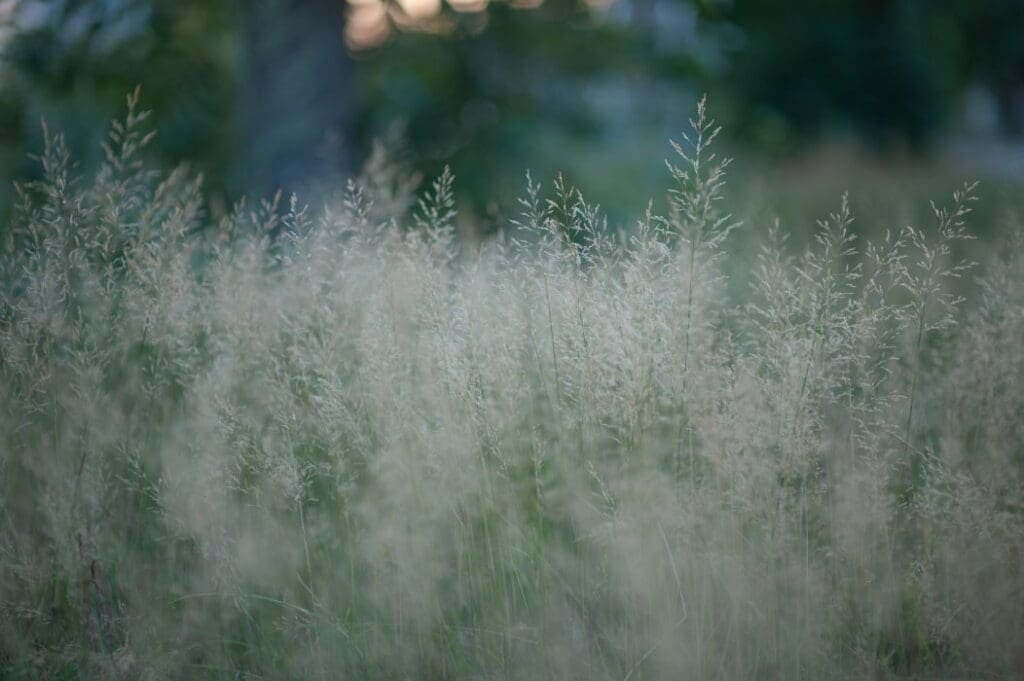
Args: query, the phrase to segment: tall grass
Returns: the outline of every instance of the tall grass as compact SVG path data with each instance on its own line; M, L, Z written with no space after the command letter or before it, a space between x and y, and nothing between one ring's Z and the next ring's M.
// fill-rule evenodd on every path
M845 198L802 252L787 246L780 226L735 229L719 198L726 165L709 151L715 129L702 104L669 169L675 184L661 216L656 202L629 231L609 231L597 207L559 178L549 194L528 176L519 216L495 239L475 248L457 240L453 176L447 171L417 200L408 181L379 155L337 200L317 212L293 198L240 205L214 225L207 217L200 182L184 171L154 174L140 160L149 134L135 94L105 147L107 161L95 175L76 176L60 136L47 134L42 181L24 186L0 264L0 676L7 678L363 678L652 679L1015 678L1024 672L1024 352L1024 249L1012 248L985 270L980 299L968 312L948 288L969 266L954 260L974 193L968 185L930 226L897 227L883 239L861 244ZM730 244L739 238L762 241L751 290L739 300L729 292Z

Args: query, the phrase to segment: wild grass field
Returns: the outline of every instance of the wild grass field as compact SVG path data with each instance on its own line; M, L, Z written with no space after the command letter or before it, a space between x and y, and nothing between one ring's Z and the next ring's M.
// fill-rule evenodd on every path
M983 263L964 262L978 190L969 184L937 203L925 223L876 225L860 239L850 201L840 195L806 244L787 244L787 224L735 224L745 209L722 200L728 162L713 153L716 130L703 105L670 154L667 195L625 229L609 229L598 208L563 181L526 180L521 203L498 236L478 245L456 238L455 179L446 171L421 193L378 154L336 201L307 209L300 199L244 202L221 219L209 219L201 182L183 169L161 175L143 164L148 130L135 95L107 141L105 164L96 173L78 173L58 134L48 133L41 181L22 187L0 260L0 675L9 679L574 679L643 680L1012 679L1024 676L1024 252L1018 221L996 227Z

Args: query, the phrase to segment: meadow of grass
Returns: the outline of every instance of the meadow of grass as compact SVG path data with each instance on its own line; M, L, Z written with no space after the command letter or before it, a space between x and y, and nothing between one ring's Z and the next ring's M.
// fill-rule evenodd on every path
M295 198L241 204L220 220L210 220L199 180L184 170L156 174L141 161L148 133L135 96L107 142L106 163L94 175L77 175L59 135L47 135L42 181L22 187L0 263L0 678L305 679L1011 679L1024 675L1024 246L1019 239L976 267L960 259L976 196L971 184L936 205L927 223L907 227L896 218L869 241L854 237L851 203L841 196L806 245L788 245L786 224L736 224L722 196L728 163L710 151L715 129L701 106L669 164L670 193L626 230L609 230L598 208L558 178L546 188L528 177L519 209L496 238L475 246L457 238L453 177L445 172L422 194L378 154L337 199L314 211ZM757 257L738 266L732 255L736 243L757 244ZM956 295L962 280L979 283L967 304Z

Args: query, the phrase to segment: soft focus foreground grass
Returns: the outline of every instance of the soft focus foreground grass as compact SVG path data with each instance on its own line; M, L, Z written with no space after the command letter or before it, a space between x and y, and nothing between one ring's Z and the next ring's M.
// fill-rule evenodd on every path
M182 171L161 177L140 164L145 117L133 112L112 133L107 164L95 176L75 178L58 136L43 155L46 181L26 188L2 259L0 426L0 674L7 678L503 678L658 679L1013 678L1023 673L1024 397L1024 267L1018 241L973 271L961 262L975 203L968 187L920 222L897 217L870 239L856 239L851 203L839 197L806 245L787 243L785 224L732 227L750 205L725 205L724 166L707 145L714 129L701 113L671 162L672 193L623 234L606 230L599 211L561 181L546 189L528 180L518 217L479 249L455 241L452 177L443 174L417 203L381 157L325 210L306 210L297 200L241 205L217 224L207 225L200 185ZM984 276L968 305L950 292L979 270Z

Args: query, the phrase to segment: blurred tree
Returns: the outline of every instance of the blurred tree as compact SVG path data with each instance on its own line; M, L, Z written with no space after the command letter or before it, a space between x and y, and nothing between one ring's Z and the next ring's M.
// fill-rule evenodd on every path
M746 103L745 129L751 137L769 145L784 146L827 133L853 134L876 145L905 141L918 147L927 142L944 118L953 85L945 78L949 72L946 53L935 50L936 34L944 12L927 0L867 0L855 3L842 0L792 0L782 3L759 0L735 0L727 16L744 28L745 41L732 60L730 74L740 100Z
M196 0L60 0L47 2L28 0L15 4L9 19L13 30L0 52L0 131L1 155L0 192L9 191L11 179L31 177L38 169L26 156L41 149L40 119L45 119L53 130L64 131L76 159L89 165L100 155L99 143L113 118L122 114L125 94L142 84L144 105L154 111L153 125L160 131L150 150L167 166L189 160L206 173L211 190L219 194L233 186L236 140L232 109L236 88L237 61L232 14L225 3Z
M347 138L351 110L350 61L342 41L344 0L259 0L231 3L214 0L56 0L52 2L28 1L13 4L7 21L11 29L0 54L0 86L4 94L0 108L0 181L8 193L11 179L31 177L37 170L27 156L40 148L40 118L67 135L75 157L88 165L96 160L109 121L120 114L125 94L142 83L144 105L154 111L153 125L160 132L150 149L165 166L188 161L204 172L210 192L228 200L242 192L270 193L278 188L297 189L315 179L326 183L337 173L350 170L351 160L335 142Z
M955 8L954 15L961 38L961 74L964 79L982 83L992 91L996 100L1002 133L1017 137L1024 137L1024 3L1019 0L959 0Z
M430 174L446 163L454 167L462 199L470 198L477 216L491 213L490 202L508 207L522 188L523 168L532 168L535 177L549 180L564 170L569 180L601 194L614 217L625 219L637 206L628 205L638 184L652 185L633 175L633 158L624 158L621 151L643 135L658 138L654 153L662 153L669 137L678 134L699 92L693 84L705 71L696 45L675 29L690 30L690 2L623 1L606 8L594 8L578 0L550 0L525 7L498 1L475 11L459 11L460 4L440 5L429 20L391 30L388 41L357 53L358 118L356 138L365 141L381 134L395 118L405 119L409 153ZM662 167L648 155L648 147L629 149L660 181Z

